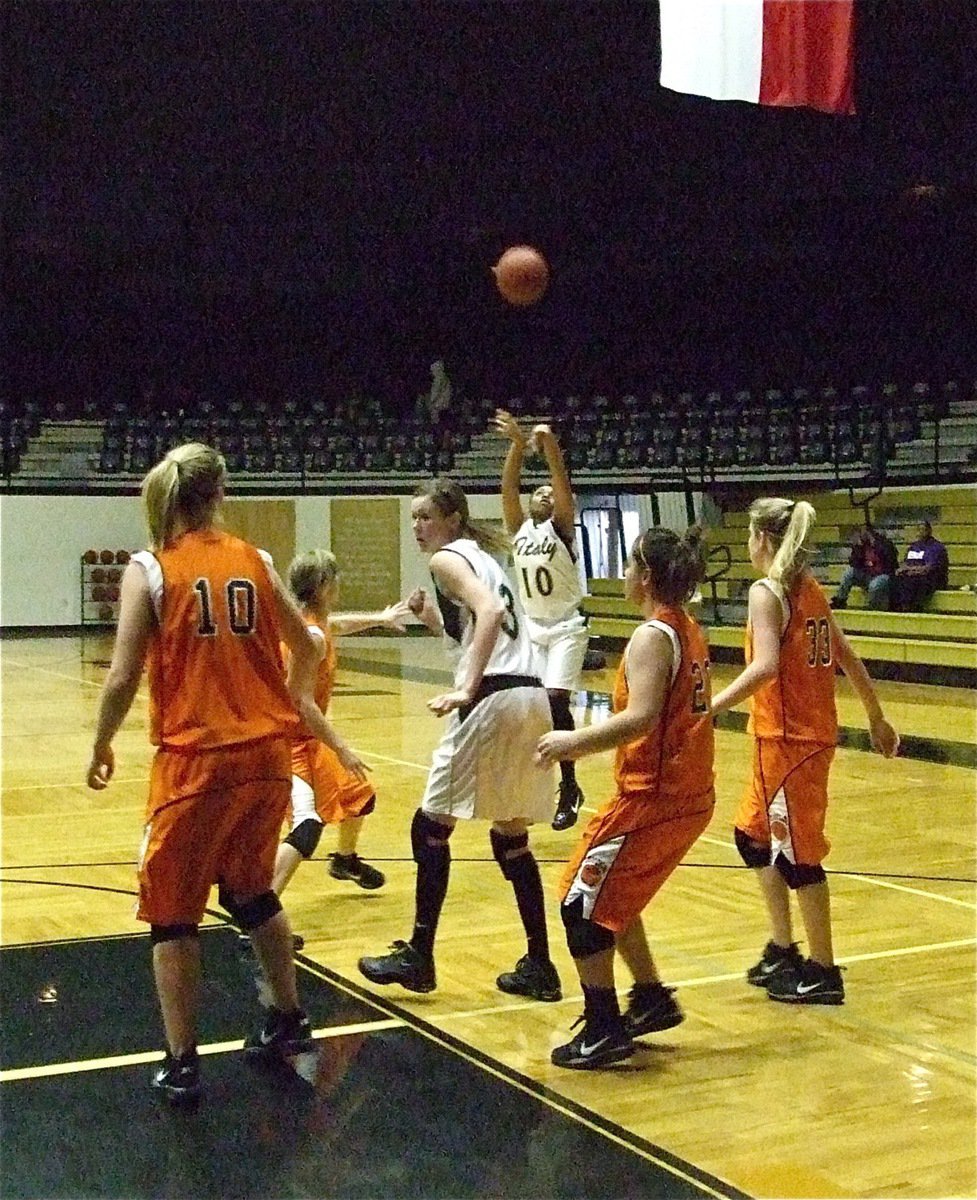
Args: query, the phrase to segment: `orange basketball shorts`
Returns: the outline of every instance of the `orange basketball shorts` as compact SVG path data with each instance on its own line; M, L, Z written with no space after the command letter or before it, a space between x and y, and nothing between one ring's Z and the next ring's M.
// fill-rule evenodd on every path
M138 918L156 925L198 924L204 915L211 887L221 881L229 891L240 898L252 898L271 889L279 833L289 801L291 772L289 740L279 737L194 753L158 750L152 764L146 825L138 872L139 888Z
M753 773L736 814L734 824L754 842L771 847L771 864L781 852L793 864L816 866L825 858L831 845L825 835L825 823L828 798L828 777L836 747L768 738L753 738Z
M312 739L293 744L291 769L293 774L312 789L316 813L324 824L336 824L347 818L358 816L375 795L375 789L369 780L361 780L344 768L335 753L318 739ZM290 825L295 823L295 814L290 803L288 816Z
M708 825L714 809L714 796L710 793L678 813L672 811L655 814L653 798L636 802L636 797L616 797L601 809L587 825L562 877L559 891L562 904L581 899L583 917L617 933L624 931L641 913L672 873ZM640 824L635 821L636 807L643 811Z

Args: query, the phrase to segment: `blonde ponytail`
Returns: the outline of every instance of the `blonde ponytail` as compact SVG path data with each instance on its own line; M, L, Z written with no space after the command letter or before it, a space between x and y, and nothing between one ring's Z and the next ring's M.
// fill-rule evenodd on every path
M226 469L223 457L219 452L201 443L188 443L172 449L144 478L141 489L152 551L162 549L174 536L177 520L181 519L186 529L202 528L213 521L226 477Z
M810 503L776 498L756 500L750 508L750 528L756 534L767 534L775 548L774 558L768 571L768 577L782 586L786 592L790 590L815 553L812 536L816 520L816 511Z

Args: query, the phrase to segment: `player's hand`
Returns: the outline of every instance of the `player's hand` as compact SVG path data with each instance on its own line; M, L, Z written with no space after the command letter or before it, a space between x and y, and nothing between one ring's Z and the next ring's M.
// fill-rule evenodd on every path
M471 699L470 692L459 689L439 695L428 701L427 707L438 717L442 717L470 703Z
M408 617L415 611L410 607L410 600L400 600L386 607L381 614L381 625L405 633Z
M554 730L543 735L537 745L534 761L536 766L542 768L547 768L562 760L572 758L573 733L569 731L558 731Z
M440 636L443 631L443 624L440 611L430 594L424 588L418 588L412 593L407 602L411 613L418 617L431 633Z
M111 746L94 747L87 773L87 786L93 790L100 791L106 788L114 772L114 752Z
M497 409L493 421L496 431L518 444L525 447L527 443L527 437L511 413L503 409Z
M343 743L336 750L337 758L346 771L362 781L367 781L369 768L350 747Z
M883 718L870 724L870 737L873 748L885 757L890 758L898 754L900 743L898 734L892 725Z

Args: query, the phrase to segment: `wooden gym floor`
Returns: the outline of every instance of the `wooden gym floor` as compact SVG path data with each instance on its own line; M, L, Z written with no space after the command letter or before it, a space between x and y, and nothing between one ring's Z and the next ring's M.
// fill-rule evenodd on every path
M365 829L360 850L387 873L387 887L371 894L328 878L329 830L284 897L296 930L306 937L299 979L322 1049L284 1079L249 1072L234 1051L256 1016L254 971L215 906L205 929L204 1102L192 1116L160 1110L145 1083L161 1042L151 985L148 938L133 916L134 873L149 759L142 695L117 741L117 779L106 793L89 792L82 783L109 642L89 637L8 639L2 643L3 773L0 982L5 1018L0 1045L4 1145L0 1189L4 1196L573 1196L942 1197L975 1195L975 775L972 767L929 761L941 741L958 746L953 762L974 761L976 699L971 691L881 684L887 710L916 753L888 763L861 750L840 748L833 771L830 868L837 954L846 968L847 1004L837 1009L774 1005L742 978L766 939L760 900L730 841L731 815L749 765L747 739L733 727L718 730L718 810L711 826L646 914L649 934L666 982L676 986L687 1017L683 1026L645 1041L635 1059L607 1072L572 1073L550 1067L549 1054L582 1010L579 991L553 902L549 925L565 998L556 1005L524 1002L497 992L493 979L524 951L512 897L491 856L485 826L460 826L453 839L453 872L437 948L438 990L427 996L367 986L355 961L410 933L414 878L407 833L440 725L423 704L447 678L433 639L346 639L333 717L373 769L379 807ZM550 896L576 835L542 827L532 837ZM609 755L577 766L590 810L609 794ZM587 675L578 721L604 717L610 670ZM865 724L842 683L841 721L856 734Z

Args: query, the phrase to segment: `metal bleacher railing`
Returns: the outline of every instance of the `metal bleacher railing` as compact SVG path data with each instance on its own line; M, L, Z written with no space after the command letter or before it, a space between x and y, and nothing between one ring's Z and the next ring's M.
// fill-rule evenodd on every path
M527 420L548 418L556 426L578 489L609 487L643 491L697 489L777 479L817 486L882 486L888 482L957 482L977 479L977 397L973 381L952 380L933 385L925 383L726 390L531 398L506 402ZM420 473L452 473L467 487L483 491L496 486L505 445L488 430L495 401L466 399L436 420L386 411L378 400L349 405L339 412L314 399L303 405L292 399L275 411L268 403L234 401L218 410L212 403L185 403L179 411L132 412L118 403L106 414L79 420L46 420L37 407L0 410L3 487L7 490L110 490L132 486L170 446L189 440L206 440L223 449L231 472L258 490L397 490Z

